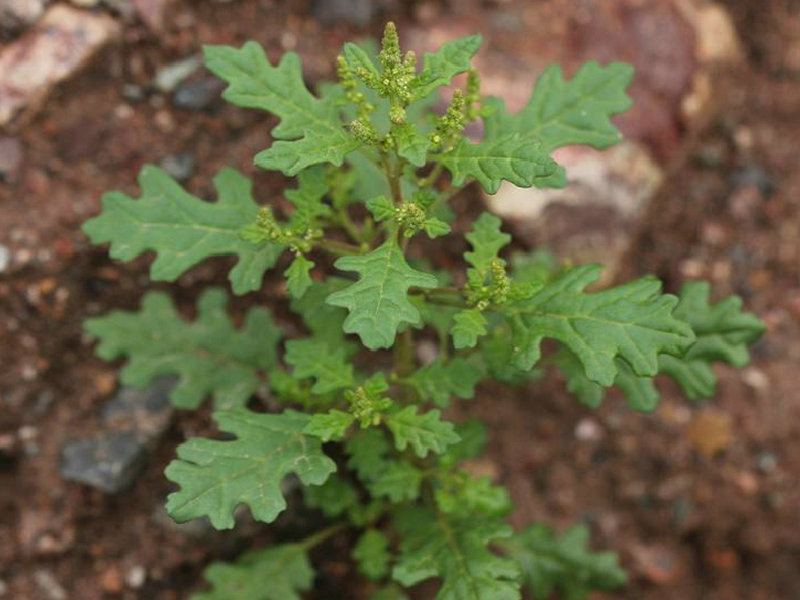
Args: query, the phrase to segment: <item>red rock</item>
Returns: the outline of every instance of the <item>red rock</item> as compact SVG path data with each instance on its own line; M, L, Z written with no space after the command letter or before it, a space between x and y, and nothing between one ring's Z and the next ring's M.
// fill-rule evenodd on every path
M34 28L0 52L0 126L8 124L16 114L25 109L33 112L57 84L73 75L86 65L95 53L118 34L119 28L115 21L105 14L93 13L59 4L50 8Z

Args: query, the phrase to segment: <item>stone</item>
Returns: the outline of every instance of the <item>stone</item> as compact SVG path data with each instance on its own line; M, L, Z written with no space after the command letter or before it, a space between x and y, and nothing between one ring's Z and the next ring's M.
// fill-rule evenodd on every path
M146 454L145 446L133 431L102 433L92 438L71 440L66 443L62 450L61 456L60 473L66 479L88 485L109 494L115 494L130 487L143 465Z
M10 264L11 260L11 253L9 249L4 245L0 244L0 274L7 270Z
M216 78L204 78L198 80L190 81L179 85L172 97L173 105L178 108L190 110L205 110L209 108L213 105L220 99L220 95L225 85L222 81Z
M128 0L144 23L152 30L158 32L164 28L166 14L172 2L171 0Z
M196 165L196 161L193 154L187 152L167 156L160 162L160 166L179 182L183 182L189 179L195 171Z
M193 55L177 61L169 63L158 69L154 79L154 85L160 92L171 92L177 88L177 86L201 68L203 63L203 58L199 55Z
M338 23L343 23L360 26L369 25L375 15L379 3L372 0L313 0L311 8L311 13L314 18L325 24Z
M20 171L23 161L23 151L22 146L18 139L11 137L0 137L0 182L14 183L18 180Z
M119 25L105 14L89 12L63 4L57 4L48 9L36 26L0 51L0 126L7 125L21 110L35 111L44 101L50 92L56 85L72 76L87 64L99 50L119 34Z
M619 267L620 261L629 244L635 223L643 213L663 180L663 173L650 155L642 146L629 142L624 142L603 152L580 147L571 147L558 150L553 156L565 167L569 178L569 185L561 190L531 188L523 189L504 182L497 194L486 197L491 211L509 220L516 233L534 247L547 247L557 255L581 262L601 262L607 265L604 278L611 279Z
M43 569L36 569L33 574L33 578L36 584L42 593L44 599L49 600L68 600L68 595L64 588L58 581L51 571Z
M683 570L678 557L670 548L658 545L645 546L636 544L631 550L636 568L647 580L658 585L666 585L675 582Z
M7 33L10 37L33 23L40 18L44 11L46 3L45 0L2 0L0 3L0 32Z
M145 390L130 388L122 388L103 408L102 429L92 437L70 440L62 447L60 470L62 476L69 480L85 484L110 494L115 494L128 488L132 485L145 463L149 452L168 429L173 413L169 400L169 391L174 384L174 378L161 378Z

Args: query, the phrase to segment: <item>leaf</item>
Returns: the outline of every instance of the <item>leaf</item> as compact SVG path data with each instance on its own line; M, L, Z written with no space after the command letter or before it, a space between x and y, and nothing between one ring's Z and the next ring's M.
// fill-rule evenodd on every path
M381 579L388 573L391 557L389 551L389 539L380 531L372 528L366 530L359 538L352 552L352 557L357 563L359 572L372 581L377 581Z
M297 255L284 273L287 280L287 288L291 296L297 298L301 298L312 284L311 278L309 274L311 269L314 267L314 263L301 255Z
M489 194L497 193L502 181L506 180L520 187L555 187L554 182L559 181L561 168L549 155L539 140L525 135L513 133L496 139L486 137L481 143L472 143L463 138L451 151L431 155L451 172L454 186L461 186L469 179L476 179Z
M416 500L419 494L422 477L422 472L404 459L388 459L387 455L391 447L383 432L378 429L367 429L359 431L346 442L345 449L349 456L348 467L354 470L373 496L389 498L392 502L411 501Z
M397 151L398 155L408 160L410 164L417 167L421 167L425 165L428 150L430 146L430 141L427 136L420 135L417 128L412 123L405 123L400 125L395 125L392 129L392 134L397 145Z
M486 428L480 420L472 419L463 423L459 423L455 425L455 431L460 436L460 441L448 447L446 451L440 457L440 464L446 468L450 468L460 463L465 460L477 457L483 450L487 441L487 435Z
M464 471L452 475L448 480L444 478L445 484L434 492L434 496L437 507L445 514L453 516L462 516L467 518L479 516L486 517L506 517L512 508L511 499L506 489L500 486L493 486L490 477L473 477Z
M484 211L479 218L473 223L472 230L465 236L472 246L473 250L464 253L464 258L473 268L479 280L484 280L491 268L492 263L498 256L501 249L510 243L511 235L501 232L500 227L502 223L498 217Z
M402 252L394 239L390 239L367 255L343 257L336 260L335 267L345 271L354 271L360 274L359 281L327 297L327 304L348 308L349 314L343 325L344 332L358 334L363 344L370 349L387 348L393 344L397 329L402 323L419 324L421 313L408 301L407 292L410 287L431 288L437 285L436 278L432 275L415 270L408 266Z
M588 549L589 531L584 525L575 525L559 537L551 528L544 525L532 525L501 544L520 565L525 585L536 600L545 600L551 596L556 588L562 591L565 600L583 600L594 590L610 591L624 585L627 579L625 572L619 567L616 555L609 552L594 553Z
M599 149L607 148L620 140L621 134L610 121L610 117L628 110L633 103L625 91L633 78L633 66L615 61L602 68L597 62L591 61L584 64L569 82L565 81L560 66L552 65L541 75L526 106L514 116L506 115L503 105L487 122L487 127L495 136L524 130L526 136L540 139L546 152L568 145L587 145Z
M326 413L319 413L312 415L309 423L303 431L305 434L320 438L324 442L335 440L339 441L343 438L347 430L355 422L355 417L348 413L333 409Z
M327 343L330 347L347 348L342 326L347 314L344 309L324 303L327 296L346 285L346 281L340 278L330 277L321 282L313 281L302 298L292 298L290 304L292 311L302 316L303 320L315 339Z
M368 600L409 600L408 597L397 584L390 584L370 596Z
M316 381L312 388L313 393L322 394L354 386L356 382L353 371L353 365L348 362L343 348L333 349L324 342L311 338L288 340L286 344L285 362L294 367L294 376L299 379L308 378L314 378Z
M324 167L318 166L304 170L297 175L298 188L286 190L285 195L288 201L293 205L295 209L290 216L289 223L293 231L298 235L302 235L317 227L318 220L332 215L332 210L323 200L330 188L326 180Z
M519 600L519 571L514 561L495 555L486 547L498 539L510 537L512 530L499 520L492 518L456 517L434 512L427 508L409 506L399 510L394 521L402 539L400 554L393 570L393 578L405 586L411 586L432 577L441 577L443 581L435 600Z
M423 228L430 239L434 239L448 234L451 230L450 225L440 219L435 217L432 217L425 220Z
M358 493L355 487L350 483L333 474L328 478L324 484L317 486L308 486L302 488L306 506L313 508L319 508L327 518L335 518L340 516L358 505Z
M233 512L241 504L247 505L256 520L271 523L287 506L281 491L281 482L286 475L294 472L304 485L322 485L336 469L335 463L322 452L320 440L302 434L311 416L290 410L277 414L263 414L238 409L214 413L214 418L221 430L237 437L232 442L198 438L191 439L178 446L178 457L169 464L165 472L168 479L180 486L180 490L169 495L166 509L176 522L185 522L195 518L208 517L215 529L231 529L235 523Z
M415 99L425 98L437 88L449 84L452 77L469 70L471 59L478 50L482 42L482 37L478 35L471 35L446 42L435 52L426 52L423 58L423 66L419 75L411 84L412 93Z
M367 201L365 205L376 221L382 221L393 220L395 216L395 208L393 202L384 195L380 195Z
M264 272L274 266L285 246L267 243L253 244L240 237L239 231L257 218L258 207L252 199L252 183L233 169L225 168L216 175L213 182L220 198L216 203L206 202L186 192L164 170L148 165L140 173L141 198L136 200L118 192L107 193L102 199L103 213L83 224L83 230L95 244L111 242L110 257L129 262L147 250L155 251L157 256L150 268L150 276L155 281L173 281L192 267L209 257L223 255L236 255L239 261L229 274L234 293L241 294L260 289Z
M477 343L478 339L487 333L487 321L481 311L473 308L459 311L453 318L454 324L451 330L453 338L453 344L456 349L461 349L474 347Z
M343 45L343 54L351 71L355 72L360 68L375 76L379 76L378 70L374 62L363 48L357 44L348 42Z
M223 94L224 98L235 105L265 110L276 115L281 121L272 131L272 135L277 141L268 149L258 154L254 162L262 168L280 170L289 175L294 175L311 165L327 162L340 167L346 155L361 144L342 127L334 98L319 99L312 95L303 82L300 58L293 52L284 54L277 66L273 68L259 43L249 41L240 48L224 46L204 46L206 67L229 84Z
M442 408L447 407L452 395L466 400L474 397L474 390L485 374L482 364L469 361L463 358L455 358L446 363L439 360L419 369L405 379L405 383L413 387L417 392L422 400L430 400Z
M123 355L130 360L121 373L121 383L136 387L146 387L159 376L176 375L180 378L169 394L172 404L179 408L197 408L208 395L212 395L217 408L243 406L262 382L259 370L270 370L277 362L277 345L281 335L266 310L255 308L248 312L242 330L236 330L226 314L226 295L221 289L210 289L203 293L198 303L198 318L193 324L183 321L166 294L150 291L144 298L140 313L114 311L105 316L86 319L84 326L86 332L100 340L96 353L105 360L113 360Z
M314 576L306 551L299 543L271 547L246 554L234 563L214 562L204 570L204 577L212 586L211 590L191 595L193 600L301 600L300 592L311 590Z
M608 387L615 381L618 370L615 359L621 357L627 361L637 376L652 376L658 371L658 354L681 354L695 339L689 324L675 318L672 313L678 298L660 294L660 282L649 278L637 280L621 286L591 294L584 293L582 289L598 278L600 266L586 265L571 270L548 284L531 298L501 307L512 325L517 367L525 369L531 368L539 358L541 338L550 337L563 342L580 360L589 379Z
M440 454L451 444L458 442L460 438L454 431L453 424L440 420L440 411L435 409L422 414L418 414L416 405L410 405L397 412L386 417L386 424L394 436L396 449L403 452L410 445L418 457L423 458L427 456L430 451Z

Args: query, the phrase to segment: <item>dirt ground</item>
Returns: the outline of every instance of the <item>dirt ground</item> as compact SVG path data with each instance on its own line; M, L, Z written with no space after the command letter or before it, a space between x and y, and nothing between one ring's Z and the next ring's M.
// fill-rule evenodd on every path
M626 278L654 272L675 292L686 278L710 278L717 297L736 292L768 325L768 334L755 346L753 366L741 371L720 368L721 383L714 401L692 407L665 381L663 403L653 415L634 414L615 396L595 413L575 403L555 378L517 390L487 384L468 411L489 421L493 438L486 466L509 488L517 506L512 521L520 526L536 519L562 526L579 519L591 523L596 547L616 550L631 574L630 586L612 598L659 600L799 600L800 588L800 169L800 2L785 0L726 0L745 45L746 64L720 76L727 90L717 117L667 164L667 180L637 231L623 267ZM115 387L115 366L97 360L81 331L82 319L114 307L135 308L145 288L168 288L182 305L190 306L199 289L211 282L224 283L224 260L213 261L184 276L176 286L150 285L146 257L126 266L110 262L104 249L91 247L79 230L80 223L98 210L101 193L113 188L136 194L136 175L143 164L191 150L198 167L185 184L199 195L211 196L211 176L226 163L255 176L259 198L270 199L281 193L283 178L251 168L251 156L267 145L268 123L259 115L214 102L203 111L176 109L164 94L150 93L132 100L130 84L147 87L157 66L187 55L204 41L235 44L251 37L262 42L272 54L291 47L302 54L311 81L330 74L329 56L348 38L378 29L318 24L303 3L242 0L230 4L186 1L177 6L178 24L159 37L134 24L87 71L57 90L40 113L15 132L25 148L24 164L14 181L0 181L0 241L14 253L14 264L0 280L0 578L11 600L55 600L54 584L74 599L178 600L198 588L203 566L212 558L229 557L272 536L256 525L224 534L170 525L160 507L169 488L161 473L181 439L208 426L207 413L179 414L132 490L113 497L63 480L58 473L59 451L67 439L96 431L101 403ZM346 535L333 540L314 555L320 574L314 598L362 598L365 590L351 586ZM385 13L404 25L421 19L418 3L386 3ZM233 304L265 302L275 281L268 281L264 291ZM506 2L473 3L488 14ZM466 190L462 204L480 201L475 190ZM277 536L297 535L279 523ZM144 580L131 585L132 574L144 570Z

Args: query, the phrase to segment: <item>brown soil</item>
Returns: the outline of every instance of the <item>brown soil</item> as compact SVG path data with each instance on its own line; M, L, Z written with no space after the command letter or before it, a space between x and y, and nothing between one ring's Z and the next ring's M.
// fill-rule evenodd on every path
M617 550L633 577L627 590L612 597L655 600L796 600L800 586L800 396L797 392L800 351L800 176L798 158L800 87L800 3L783 0L727 0L746 42L747 66L721 76L729 93L718 118L671 167L667 185L654 203L625 262L628 277L652 271L674 292L686 278L709 277L718 296L737 292L768 324L768 335L754 348L754 366L742 372L722 368L717 399L703 407L691 407L665 382L663 403L654 415L632 414L616 396L596 413L577 405L557 379L516 391L487 385L469 411L488 420L493 432L487 464L510 489L516 503L515 525L539 519L560 526L580 519L592 524L596 546ZM261 199L278 196L284 182L279 175L253 172L250 156L267 145L267 122L256 114L216 104L207 112L179 111L157 93L131 105L123 96L124 83L148 84L155 66L187 54L202 42L237 43L250 38L263 42L273 57L295 42L313 80L330 73L328 58L343 41L364 31L315 24L301 2L279 7L269 1L244 0L230 4L184 2L177 7L178 24L157 39L137 24L126 27L124 40L48 101L46 109L17 132L25 148L25 163L16 183L0 183L1 240L17 258L10 272L0 276L0 579L8 585L7 599L39 600L44 574L51 573L73 598L180 599L198 586L202 567L213 557L231 557L265 537L263 527L219 534L171 527L159 513L168 485L161 473L181 438L207 426L207 413L181 414L132 490L115 498L60 479L57 459L64 440L96 430L100 405L115 385L115 368L96 359L80 331L83 318L116 307L134 308L148 283L146 258L127 266L110 262L104 250L91 247L79 230L80 223L98 210L100 194L108 188L136 192L136 174L143 163L191 149L200 168L186 185L200 195L211 196L211 176L222 165L229 164L255 176ZM348 576L346 539L336 539L318 552L318 598L361 598L359 591L341 589ZM187 307L203 284L224 283L222 259L195 270L169 289ZM124 577L137 565L146 568L147 580L138 591L126 587ZM405 24L419 13L409 7L388 15ZM245 302L267 303L274 282ZM720 440L709 454L700 451L711 437Z

